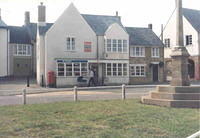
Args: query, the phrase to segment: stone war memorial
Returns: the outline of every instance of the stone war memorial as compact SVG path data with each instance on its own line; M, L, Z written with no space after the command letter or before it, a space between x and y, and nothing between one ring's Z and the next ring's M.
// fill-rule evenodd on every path
M176 0L176 45L173 50L171 55L172 61L172 70L173 70L172 74L172 78L170 86L157 86L156 91L150 93L150 95L142 97L141 102L145 104L155 105L168 107L183 108L200 108L200 87L198 86L190 86L190 82L188 76L188 57L190 56L187 50L184 46L183 35L183 23L182 4L182 0Z

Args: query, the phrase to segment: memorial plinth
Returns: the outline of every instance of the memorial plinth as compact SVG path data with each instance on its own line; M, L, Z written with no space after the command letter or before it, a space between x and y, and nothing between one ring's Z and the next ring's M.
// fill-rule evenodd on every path
M176 20L177 24L176 29L177 33L176 38L176 45L172 51L171 57L172 59L172 75L171 86L157 86L157 87L156 91L150 93L150 95L142 97L141 102L145 104L155 105L162 106L170 107L183 108L200 108L200 87L194 86L190 86L190 82L188 76L188 57L190 56L187 50L184 46L183 39L183 27L182 4L182 0L176 0L176 5L177 7L176 12L177 16Z
M157 89L154 91L150 93L151 94L147 96L143 96L141 100L142 102L143 103L151 105L163 106L166 107L185 108L200 108L200 87L194 86L157 86Z
M172 60L172 75L171 86L190 86L190 84L188 72L188 57L190 56L185 47L175 47L172 52L171 56Z

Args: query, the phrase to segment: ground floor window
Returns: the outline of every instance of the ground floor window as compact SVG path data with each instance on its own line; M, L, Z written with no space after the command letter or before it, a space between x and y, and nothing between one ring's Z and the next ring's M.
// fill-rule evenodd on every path
M128 67L127 63L107 63L106 66L106 76L127 76L128 74L128 68L126 67Z
M61 62L63 63L57 63L57 76L66 77L83 76L87 76L88 70L88 63L81 63L77 62L65 63Z
M130 75L134 77L145 77L145 65L137 65L133 64L131 65L130 66Z
M57 68L57 75L60 76L64 76L64 70L65 72L64 67L64 63L58 63Z

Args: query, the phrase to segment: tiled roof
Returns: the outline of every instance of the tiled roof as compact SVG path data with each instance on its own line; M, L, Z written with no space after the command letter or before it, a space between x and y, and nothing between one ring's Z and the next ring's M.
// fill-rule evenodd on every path
M31 44L31 38L28 31L26 27L22 26L23 27L15 26L8 26L8 28L10 32L10 43L26 44Z
M120 17L114 16L110 16L98 15L94 15L82 14L82 16L90 26L97 35L104 35L105 31L109 28L108 27L114 23L116 23L123 27L122 23L121 22Z
M46 33L50 28L53 24L54 23L46 23L46 26L40 26L39 29L39 34L42 35L46 34Z
M4 21L0 19L0 28L3 28L7 26Z
M126 29L129 35L129 42L131 47L131 45L134 46L134 45L141 46L163 46L163 44L156 34L151 30L153 29L145 28L140 28L130 27L126 27Z
M194 28L195 30L196 28L196 31L200 32L200 11L199 10L195 10L191 9L183 8L183 14L184 16L190 23Z
M114 16L109 16L99 15L95 15L81 14L82 16L93 30L97 35L104 35L105 31L109 28L108 27L114 23L118 23L119 25L123 27L123 26L120 20L120 17ZM44 35L53 24L54 23L47 23L46 26L42 27L39 27L39 33L40 35Z
M31 40L32 40L36 41L37 31L37 23L31 23L26 26L23 26L27 28L25 29L27 29L29 34L31 38Z

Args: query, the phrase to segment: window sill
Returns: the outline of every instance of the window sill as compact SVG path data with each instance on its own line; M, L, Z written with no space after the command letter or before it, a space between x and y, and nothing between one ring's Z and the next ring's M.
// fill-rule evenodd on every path
M75 50L68 50L70 51L65 50L64 52L71 52L75 53L77 51Z
M81 76L79 76L55 76L58 78L77 78ZM83 76L83 78L88 78L88 76Z
M129 56L132 58L145 58L145 56Z
M31 57L31 55L15 55L13 56L20 57Z
M129 77L136 78L145 78L147 76L131 76Z
M108 79L108 77L119 78L126 78L130 76L106 76Z
M185 45L185 47L189 47L194 45L192 44L188 45Z
M106 54L128 54L128 52L106 52Z

